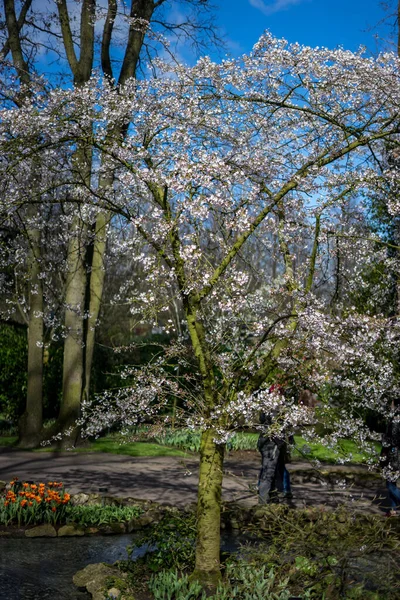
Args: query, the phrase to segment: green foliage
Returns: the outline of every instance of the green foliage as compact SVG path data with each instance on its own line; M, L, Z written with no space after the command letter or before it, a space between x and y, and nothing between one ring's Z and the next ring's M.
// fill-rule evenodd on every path
M332 512L316 509L300 511L289 511L284 507L274 510L274 518L266 511L266 523L260 522L250 530L253 534L263 538L257 546L243 548L240 559L256 565L262 564L269 568L273 568L278 581L285 582L294 595L300 595L304 589L309 590L309 598L313 600L338 600L342 598L370 600L395 600L400 597L400 581L397 575L400 567L400 537L397 525L377 517L358 516L345 508Z
M265 566L259 567L248 565L237 565L229 564L226 570L224 580L219 583L215 595L207 596L198 583L191 581L189 577L185 575L179 576L178 571L163 571L150 578L149 587L154 596L154 600L206 600L207 597L211 600L289 600L292 594L286 587L286 582L278 583L272 568L267 570ZM306 593L301 596L305 600L310 596Z
M63 345L59 343L48 346L44 353L43 386L43 419L57 419L62 393L62 382L63 360Z
M176 570L172 571L162 571L153 576L149 581L148 586L154 597L154 600L196 600L204 598L201 585L197 582L190 582L189 576L185 575L180 576Z
M121 386L121 371L125 369L127 365L143 365L152 361L156 355L164 354L165 348L170 342L170 337L165 334L150 334L132 339L131 332L121 331L120 323L115 321L115 310L112 311L112 321L107 325L107 329L100 328L100 334L103 344L95 344L91 378L94 392ZM128 347L116 353L113 347L118 345ZM134 376L123 379L127 385L134 380Z
M18 436L3 436L1 437L0 438L0 447L11 447L15 445L18 440Z
M160 522L154 525L142 533L139 538L135 540L135 545L128 548L128 552L131 554L135 548L147 546L147 551L140 561L146 564L149 569L153 571L158 571L162 569L178 569L179 571L192 570L194 566L195 552L196 526L196 520L195 515L188 513L181 513L177 511L165 514Z
M26 327L19 325L10 325L2 323L0 327L0 413L8 420L16 424L25 409L25 405L27 386L27 366L28 356ZM43 390L43 409L44 419L57 417L60 402L62 383L62 368L63 352L62 345L52 345L44 351Z
M353 304L360 314L381 315L389 316L393 314L395 299L395 285L393 285L393 272L383 261L375 263L364 268L361 274L363 285L359 285L352 293L350 297Z
M86 527L105 525L116 523L127 522L143 513L143 509L138 506L127 506L125 507L109 505L82 505L74 506L70 505L66 508L65 517L66 523L74 523Z
M200 431L188 429L167 429L154 438L159 443L164 445L177 447L192 452L199 452L200 448ZM239 432L235 432L230 438L227 444L227 448L234 451L241 450L256 450L259 434L255 433Z
M167 429L154 438L160 445L173 446L185 450L193 452L199 452L200 448L200 439L201 435L199 431L188 429Z
M115 588L119 590L123 595L124 600L127 600L127 592L129 595L129 588L126 580L120 577L112 576L106 578L105 583L105 587L107 591L111 588ZM115 596L111 596L105 591L105 600L115 600ZM134 598L131 599L134 600Z
M258 433L239 432L235 432L229 440L227 446L228 450L238 451L241 450L257 450L257 442L259 437Z
M265 565L258 567L250 565L246 565L228 564L225 575L225 580L220 583L216 591L215 600L228 600L232 599L241 600L289 600L291 594L287 586L288 580L279 581L276 576L273 568L268 569ZM309 597L307 593L301 596L304 600Z
M25 407L25 400L27 384L27 339L26 328L21 326L16 325L0 324L0 412L4 415L6 419L16 422L23 412Z
M294 435L295 443L295 447L292 451L292 456L297 458L304 459L305 457L310 460L316 459L323 462L334 463L340 458L350 459L349 462L358 463L362 463L367 462L370 457L367 454L360 451L356 443L350 440L340 440L338 446L334 448L328 448L317 442L313 443L308 443L302 436ZM163 445L176 447L186 451L198 452L200 448L200 432L196 430L184 429L167 429L159 435L154 438L157 442ZM242 432L235 432L229 440L227 447L228 450L236 451L243 450L257 450L258 433ZM376 454L379 455L380 445L376 444Z
M216 600L288 600L293 597L309 600L397 600L400 596L400 532L397 521L365 516L357 516L344 507L334 512L316 509L290 511L287 507L279 506L264 510L264 515L258 516L256 524L248 527L248 532L258 537L257 544L242 546L238 553L229 557L220 583L212 596L207 596L187 574L193 570L195 517L173 512L135 541L135 547L148 546L144 557L135 561L125 561L122 570L132 576L130 585L135 586L138 580L147 581L149 570L157 572L150 577L149 588L156 600L203 600L207 597ZM183 545L181 540L189 540L189 544Z

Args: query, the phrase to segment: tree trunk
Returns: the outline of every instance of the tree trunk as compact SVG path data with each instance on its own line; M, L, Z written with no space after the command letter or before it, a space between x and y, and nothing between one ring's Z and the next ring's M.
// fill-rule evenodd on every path
M43 411L42 398L43 376L43 334L44 330L43 319L43 289L40 277L40 230L35 230L28 233L29 239L31 245L29 277L30 285L28 328L28 364L26 408L19 422L19 447L28 448L36 447L39 443L41 438Z
M100 213L97 218L95 228L95 236L90 276L90 285L89 312L87 324L87 329L85 350L84 381L83 399L88 401L90 392L90 383L95 341L96 327L100 311L104 285L105 271L104 261L106 249L108 224L110 220L110 213Z
M224 449L224 445L216 444L214 440L217 434L215 430L206 430L201 436L200 459L199 487L198 491L196 556L195 569L192 578L198 580L206 587L215 587L220 579L220 523Z
M75 424L80 415L83 378L83 318L86 282L86 272L84 262L84 243L82 239L84 225L78 216L76 216L71 227L71 236L68 249L67 266L68 271L67 276L65 301L66 305L65 318L66 335L64 345L63 370L62 400L57 425L59 432L72 427L74 432L70 435L74 442L78 433Z

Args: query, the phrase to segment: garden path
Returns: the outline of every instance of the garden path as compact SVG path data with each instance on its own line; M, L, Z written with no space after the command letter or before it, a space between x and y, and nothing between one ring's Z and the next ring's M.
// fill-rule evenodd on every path
M143 499L180 506L197 501L198 457L189 454L187 458L171 457L140 457L92 452L29 452L6 448L0 448L0 480L9 481L14 477L30 481L63 481L67 489L72 493L82 492ZM386 493L383 481L377 480L377 487L367 488L358 486L323 485L319 482L306 481L301 483L293 483L293 500L284 500L292 507L321 506L334 507L344 502L360 512L372 514L383 514L387 509ZM260 464L259 455L255 452L232 453L226 458L223 485L223 501L236 501L248 507L257 503L257 496L254 490L257 482ZM314 471L309 463L296 462L288 466L296 481L296 472L308 470L310 474ZM361 469L352 466L324 466L324 470L333 470L344 474Z

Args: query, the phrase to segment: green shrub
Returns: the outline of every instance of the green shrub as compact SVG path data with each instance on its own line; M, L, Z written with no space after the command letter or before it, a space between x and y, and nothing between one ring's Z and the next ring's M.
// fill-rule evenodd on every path
M5 430L9 420L15 424L23 413L25 408L27 385L27 367L28 355L26 326L1 323L0 328L0 413L6 422L0 429ZM43 383L43 415L45 419L57 417L60 402L62 385L62 372L63 348L61 344L50 345L44 354Z
M318 508L292 511L280 506L278 510L274 510L274 520L266 510L265 520L255 526L248 526L249 532L260 537L260 541L255 547L246 547L241 550L241 560L253 564L262 564L269 568L273 568L277 579L281 581L287 581L293 595L301 595L302 591L308 589L311 600L339 600L343 598L354 600L397 600L400 596L400 581L398 575L400 567L400 538L397 523L371 516L353 514L348 507L342 507L333 512Z
M188 429L169 429L154 438L160 445L173 446L185 450L195 452L199 452L200 448L200 431ZM230 438L227 444L228 450L256 450L259 434L255 433L241 432L235 432Z
M127 506L125 507L109 505L80 505L76 506L68 505L65 515L65 519L67 523L74 523L86 527L112 524L113 523L127 522L143 513L143 509L138 506Z
M149 589L153 595L155 600L197 600L203 598L202 587L198 582L190 582L188 576L186 575L179 576L178 571L162 571L152 577L148 584Z
M177 571L162 571L151 578L148 585L154 596L154 600L206 600L207 597L211 600L289 600L292 594L286 587L287 582L278 583L275 576L273 569L266 570L265 566L261 567L228 565L226 571L224 580L219 583L215 595L207 596L197 582L192 582L187 575L179 576ZM309 597L308 593L304 593L301 598L305 600Z
M196 522L195 514L173 512L165 514L160 522L145 530L135 542L134 546L128 547L128 551L131 555L135 548L147 547L146 553L139 560L147 565L150 570L157 571L164 569L177 569L180 571L189 571L193 569L195 556Z
M27 335L25 327L18 325L10 325L2 323L0 326L0 412L4 415L5 419L15 423L24 411L27 385Z
M238 451L239 450L257 450L257 442L259 437L259 433L239 432L235 432L229 440L227 446L228 450Z
M161 434L154 438L160 445L173 446L185 450L193 452L199 452L200 448L200 439L201 435L199 431L187 429L173 429L169 430L166 430Z

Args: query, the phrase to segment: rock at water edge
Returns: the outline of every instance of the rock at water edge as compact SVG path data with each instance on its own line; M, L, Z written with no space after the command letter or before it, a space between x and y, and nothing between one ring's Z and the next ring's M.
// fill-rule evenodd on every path
M25 532L25 536L30 538L37 537L56 537L57 533L55 529L52 525L48 524L43 524L27 530Z
M92 596L93 600L104 600L105 595L105 591L107 591L106 582L108 578L117 576L120 578L124 578L124 574L120 573L118 569L104 563L99 563L95 564L91 564L76 573L73 577L73 583L79 588L85 588Z
M61 527L58 531L58 536L61 537L68 537L81 536L85 535L85 530L80 527L74 524L69 524Z

